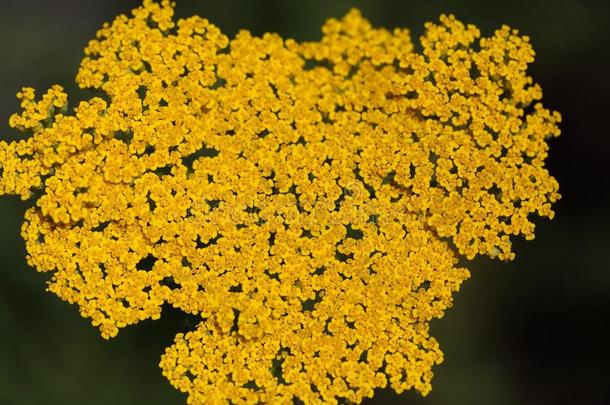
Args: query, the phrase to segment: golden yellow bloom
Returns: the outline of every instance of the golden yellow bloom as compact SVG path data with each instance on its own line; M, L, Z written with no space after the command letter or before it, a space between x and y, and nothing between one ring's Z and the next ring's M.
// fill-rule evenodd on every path
M173 386L188 394L188 403L291 403L294 397L306 403L360 402L388 383L397 393L413 388L425 395L431 390L432 367L443 360L437 341L428 334L430 320L442 317L469 271L457 266L458 258L480 254L512 260L511 236L534 237L530 213L552 218L551 204L559 198L557 183L544 168L548 138L559 134L560 115L541 106L541 90L525 72L535 55L527 39L506 26L484 39L477 28L447 16L427 25L417 53L406 29L376 29L355 10L324 25L321 42L298 43L269 33L257 38L243 30L231 41L203 17L174 20L172 3L145 0L143 6L103 27L87 47L77 78L78 84L101 94L68 111L64 89L55 85L37 101L32 88L21 90L22 112L11 117L10 125L30 135L15 143L0 142L0 194L17 194L37 201L26 213L22 234L26 242L29 263L39 271L53 273L48 289L64 300L77 305L107 339L116 335L119 329L148 318L159 319L164 302L202 319L195 331L178 335L161 359L161 368Z

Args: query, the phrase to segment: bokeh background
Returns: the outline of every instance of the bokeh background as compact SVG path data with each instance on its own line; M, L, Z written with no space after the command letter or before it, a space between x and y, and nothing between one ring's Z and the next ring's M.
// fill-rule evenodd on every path
M538 58L529 71L543 87L545 105L563 113L562 136L552 141L548 167L560 182L563 198L557 205L554 221L538 220L536 238L533 242L516 241L517 258L509 264L480 258L471 263L472 274L445 317L431 326L445 353L445 363L436 367L432 393L424 399L412 391L399 396L389 391L378 392L371 404L610 404L610 215L610 145L608 101L610 94L610 2L569 0L488 1L308 0L177 0L177 15L203 14L231 37L242 27L258 34L270 31L299 40L317 40L325 18L342 16L351 6L359 7L375 25L409 27L416 38L422 33L424 22L438 19L440 13L454 13L459 19L478 25L486 35L506 23L531 37ZM170 387L158 369L159 357L176 332L191 327L180 314L168 309L161 321L148 321L124 330L113 341L104 341L75 308L45 292L45 277L26 266L24 245L18 233L27 204L11 197L0 199L0 405L59 404L183 404L184 397ZM14 139L18 135L8 127L8 117L19 108L14 94L25 84L43 91L55 82L66 87L72 98L76 91L74 79L84 46L102 24L138 5L138 0L0 0L0 139Z

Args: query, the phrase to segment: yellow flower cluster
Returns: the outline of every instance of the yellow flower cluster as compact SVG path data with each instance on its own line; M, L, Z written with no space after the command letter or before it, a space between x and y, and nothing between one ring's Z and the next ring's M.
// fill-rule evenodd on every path
M528 39L505 26L483 39L477 28L447 16L427 25L417 53L406 29L376 29L355 10L324 25L321 42L298 43L269 33L257 38L242 30L230 41L218 28L199 16L173 21L173 4L146 0L141 7L103 27L89 44L76 79L80 86L98 91L99 96L82 102L68 114L66 93L56 85L37 102L32 88L19 93L24 112L11 118L10 125L32 135L15 143L0 142L0 194L17 194L37 201L26 213L22 234L26 241L29 263L39 271L53 273L48 289L64 300L77 305L107 339L116 335L121 328L148 318L158 319L165 303L201 318L196 330L178 336L162 357L161 366L170 383L188 395L188 403L315 403L360 402L388 384L397 392L414 388L424 395L430 392L431 368L443 360L436 340L429 335L429 321L441 317L469 272L457 266L458 258L482 254L506 260L513 258L510 236L534 237L530 213L552 218L551 204L559 198L557 183L544 168L548 137L557 136L560 115L539 105L541 90L525 72L534 55Z

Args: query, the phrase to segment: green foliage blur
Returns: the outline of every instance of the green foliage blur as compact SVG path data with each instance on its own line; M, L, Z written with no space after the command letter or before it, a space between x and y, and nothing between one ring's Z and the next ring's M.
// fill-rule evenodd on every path
M376 26L408 26L416 39L422 32L424 22L436 20L441 13L454 13L460 20L478 25L486 36L505 23L530 36L538 56L529 73L543 86L545 106L563 113L562 136L552 142L547 166L560 183L563 198L556 206L555 220L538 220L535 241L516 241L517 258L509 264L481 258L470 264L473 276L467 281L444 318L433 322L432 329L445 354L445 363L436 367L432 393L424 399L412 391L399 396L388 390L379 392L368 404L610 404L607 362L610 358L608 323L610 316L610 207L608 114L610 35L610 2L567 0L490 1L304 0L177 0L178 16L204 15L231 37L242 27L258 35L269 31L300 40L317 40L325 18L342 16L350 7L358 7ZM122 331L117 338L105 342L76 309L44 290L47 277L26 266L24 244L19 234L24 212L28 205L15 197L3 197L0 203L0 405L184 404L185 397L170 386L158 368L159 357L176 333L193 327L180 313L167 308L161 321L147 321ZM20 136L8 127L8 117L19 108L14 94L23 86L32 84L40 93L56 82L67 89L72 102L88 94L75 88L74 79L84 46L102 24L138 5L137 0L0 0L0 139L11 140Z

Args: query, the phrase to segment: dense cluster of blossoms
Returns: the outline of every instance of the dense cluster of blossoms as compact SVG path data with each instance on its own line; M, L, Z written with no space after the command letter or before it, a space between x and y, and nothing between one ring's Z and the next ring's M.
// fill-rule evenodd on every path
M429 321L441 317L469 272L457 265L460 256L470 259L479 254L511 260L511 235L534 238L530 213L552 218L551 204L559 198L557 183L544 168L548 137L557 136L560 116L539 105L541 90L525 72L535 55L527 39L505 26L483 39L475 26L462 24L452 16L441 16L439 24L428 23L417 53L406 29L376 29L355 10L324 25L321 42L298 43L269 33L258 38L243 30L231 41L203 17L173 20L173 4L145 0L143 6L103 27L88 45L77 78L78 85L100 93L69 111L63 88L54 85L39 101L29 87L18 93L23 111L11 117L9 125L31 135L13 143L0 142L0 194L17 194L36 203L27 212L22 230L31 266L53 275L47 289L77 307L109 339L120 329L148 318L158 319L165 303L201 318L198 327L189 333L179 333L160 361L163 372L173 386L188 394L188 403L291 403L295 397L306 403L349 401L357 403L389 384L397 393L413 388L425 395L430 391L431 369L444 358L435 339L429 335Z

